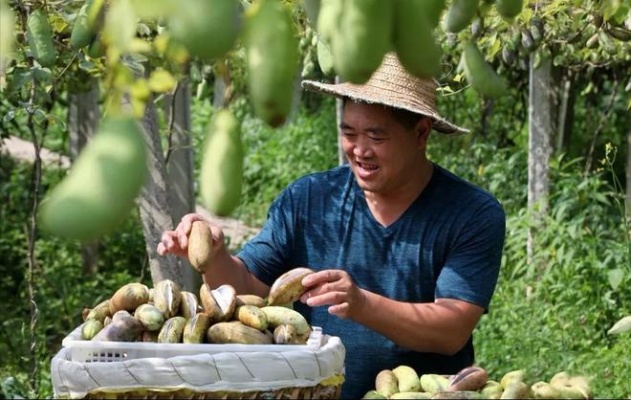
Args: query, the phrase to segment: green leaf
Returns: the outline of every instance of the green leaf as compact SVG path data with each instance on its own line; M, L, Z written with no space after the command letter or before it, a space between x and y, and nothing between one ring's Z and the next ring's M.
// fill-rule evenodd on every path
M620 285L621 284L625 274L623 270L619 268L609 271L608 276L609 283L612 288L612 289L617 290L617 289Z

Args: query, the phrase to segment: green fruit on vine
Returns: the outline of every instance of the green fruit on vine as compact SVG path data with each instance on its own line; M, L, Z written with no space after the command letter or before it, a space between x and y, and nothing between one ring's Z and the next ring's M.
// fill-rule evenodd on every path
M394 2L381 0L347 0L343 2L343 10L340 17L340 23L330 41L331 48L336 71L347 81L357 84L365 83L376 69L381 65L384 55L392 49L391 39L393 34Z
M241 131L239 123L230 111L223 108L214 115L209 125L205 141L202 161L200 171L200 191L203 203L213 214L220 216L227 216L237 207L240 201L242 188L244 151L241 139Z
M394 3L395 14L394 19L393 45L401 63L408 72L420 78L428 78L437 76L440 72L442 51L432 33L432 26L425 12L426 3L415 0L399 0Z
M89 45L88 45L86 54L91 58L99 58L105 55L105 51L104 46L101 40L100 35L96 35L93 39Z
M521 11L523 7L523 0L495 0L495 6L497 11L502 17L506 19L511 20L518 15Z
M42 202L39 217L43 229L57 236L69 239L92 240L112 232L129 214L147 176L146 155L146 146L136 120L129 117L108 117L102 121L97 132L89 143L85 146L72 166L69 173L52 191L49 197Z
M284 123L291 109L294 91L294 85L299 59L298 40L294 25L291 9L285 4L277 0L260 0L247 9L246 16L244 43L246 54L246 61L249 93L256 115L272 127L278 127Z
M458 33L471 23L477 13L479 2L479 0L453 0L446 12L446 17L444 23L444 27L445 31L453 33Z
M506 81L495 72L491 66L487 63L479 49L474 42L469 41L464 44L463 55L463 66L465 75L467 80L476 91L486 96L493 98L497 98L506 94L508 89Z
M331 53L330 47L322 40L318 40L317 47L317 59L321 70L325 75L330 76L334 76L335 72L334 65Z
M13 10L9 7L7 0L0 0L0 71L3 67L5 62L6 62L10 59L15 40L14 35L15 16Z
M53 42L52 31L46 12L42 9L37 9L30 14L27 21L27 40L33 56L43 67L50 67L55 64L57 53Z
M432 28L437 27L440 21L442 15L445 10L446 6L446 0L426 0L422 2L425 12L425 13Z
M88 14L88 10L93 0L87 0L82 6L79 11L74 22L69 43L72 48L79 49L84 47L90 44L94 37L96 30L93 25L89 24Z
M233 48L241 29L241 17L238 2L234 0L187 0L185 6L178 7L176 12L169 18L168 29L173 39L183 45L191 55L207 61L214 60L223 56Z
M321 0L320 9L317 24L317 31L320 38L328 44L330 44L333 37L335 36L340 23L340 19L343 11L343 2L338 0Z

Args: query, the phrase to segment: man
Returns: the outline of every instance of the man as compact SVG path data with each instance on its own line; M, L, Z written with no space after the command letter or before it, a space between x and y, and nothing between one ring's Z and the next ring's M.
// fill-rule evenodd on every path
M413 367L419 373L451 374L474 363L472 331L489 305L497 281L505 232L505 215L501 206L490 194L455 176L427 158L426 147L431 129L447 134L465 131L440 117L435 108L435 84L433 80L420 80L408 74L391 53L365 85L304 82L306 88L340 97L345 101L341 126L341 143L349 164L302 177L288 186L271 205L264 228L233 257L225 247L222 230L211 224L215 257L203 279L212 287L226 283L234 286L238 292L266 296L270 286L279 275L292 268L306 266L318 271L302 281L309 289L295 306L313 325L322 327L325 334L339 336L346 348L346 381L341 395L346 398L359 398L374 386L377 372L404 364ZM189 213L174 231L165 232L158 248L159 253L186 256L187 236L192 222L202 217Z

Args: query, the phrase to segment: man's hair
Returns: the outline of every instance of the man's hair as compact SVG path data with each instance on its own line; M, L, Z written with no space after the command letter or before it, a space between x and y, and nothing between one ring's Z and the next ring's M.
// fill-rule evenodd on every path
M380 104L381 107L390 112L394 119L400 123L406 130L412 130L421 119L426 118L430 118L423 115L406 110L385 105ZM346 102L350 98L342 97L343 107L345 106Z

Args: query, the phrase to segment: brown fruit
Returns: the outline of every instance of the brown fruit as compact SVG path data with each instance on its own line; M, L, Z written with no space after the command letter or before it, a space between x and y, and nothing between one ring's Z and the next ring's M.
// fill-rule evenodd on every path
M210 263L212 257L213 245L213 240L210 228L205 222L199 221L194 221L188 239L188 255L189 261L195 270L201 274L204 274Z
M168 279L164 279L156 284L154 288L153 303L163 314L166 320L178 314L181 300L181 289L178 284Z
M109 304L109 310L112 315L120 310L133 311L140 305L149 302L149 288L145 285L141 283L129 283L119 288L111 298Z
M272 344L272 339L264 333L254 328L245 325L238 321L232 321L228 322L220 322L213 325L208 329L207 336L209 342L212 343L224 344L228 343L247 344Z
M303 278L315 272L312 269L304 267L298 267L293 269L292 269L278 277L272 285L270 291L268 298L268 305L274 306L292 303L298 300L305 290L301 282Z

